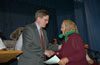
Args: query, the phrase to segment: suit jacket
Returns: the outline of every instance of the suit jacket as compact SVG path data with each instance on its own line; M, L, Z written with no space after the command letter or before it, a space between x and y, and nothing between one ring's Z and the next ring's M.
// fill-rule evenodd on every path
M42 45L39 33L35 23L31 24L30 24L26 26L23 32L23 44L22 49L23 53L20 57L18 63L18 65L44 65L43 60L44 62L44 54L45 49L51 49L52 50L58 50L58 46L55 46L50 43L48 43L48 40L46 31L43 29L42 30L45 44L45 48L44 50L42 47Z
M66 43L65 40L63 41L61 50L57 52L59 52L59 55L57 55L61 58L66 57L69 59L69 63L65 65L88 65L87 61L86 60L86 51L85 50L83 41L79 34L73 33L69 35L68 34L68 39Z

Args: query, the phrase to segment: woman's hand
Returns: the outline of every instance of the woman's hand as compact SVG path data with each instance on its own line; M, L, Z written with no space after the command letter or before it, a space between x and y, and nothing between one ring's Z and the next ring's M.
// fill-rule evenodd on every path
M58 63L60 65L66 65L69 61L67 57L65 57L61 59Z
M54 55L55 52L51 50L45 50L45 53L44 54L48 57L52 57L50 56Z

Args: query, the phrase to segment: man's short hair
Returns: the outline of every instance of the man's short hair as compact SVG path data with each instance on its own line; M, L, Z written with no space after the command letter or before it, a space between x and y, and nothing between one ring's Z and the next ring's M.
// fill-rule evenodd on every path
M43 9L42 10L38 10L35 14L35 19L38 17L42 18L44 16L49 15L48 11Z

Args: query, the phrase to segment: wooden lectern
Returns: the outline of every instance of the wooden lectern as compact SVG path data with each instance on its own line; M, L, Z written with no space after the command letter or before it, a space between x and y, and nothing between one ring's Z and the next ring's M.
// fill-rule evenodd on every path
M22 51L18 51L20 50L16 51L0 51L0 63L5 63L10 61L11 60L16 58L16 57L22 53Z

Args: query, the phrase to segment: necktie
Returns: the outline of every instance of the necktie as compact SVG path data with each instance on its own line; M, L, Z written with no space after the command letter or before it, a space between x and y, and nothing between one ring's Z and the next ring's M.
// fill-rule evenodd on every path
M45 49L45 45L44 40L42 33L42 30L40 28L40 34L42 46L43 49Z

